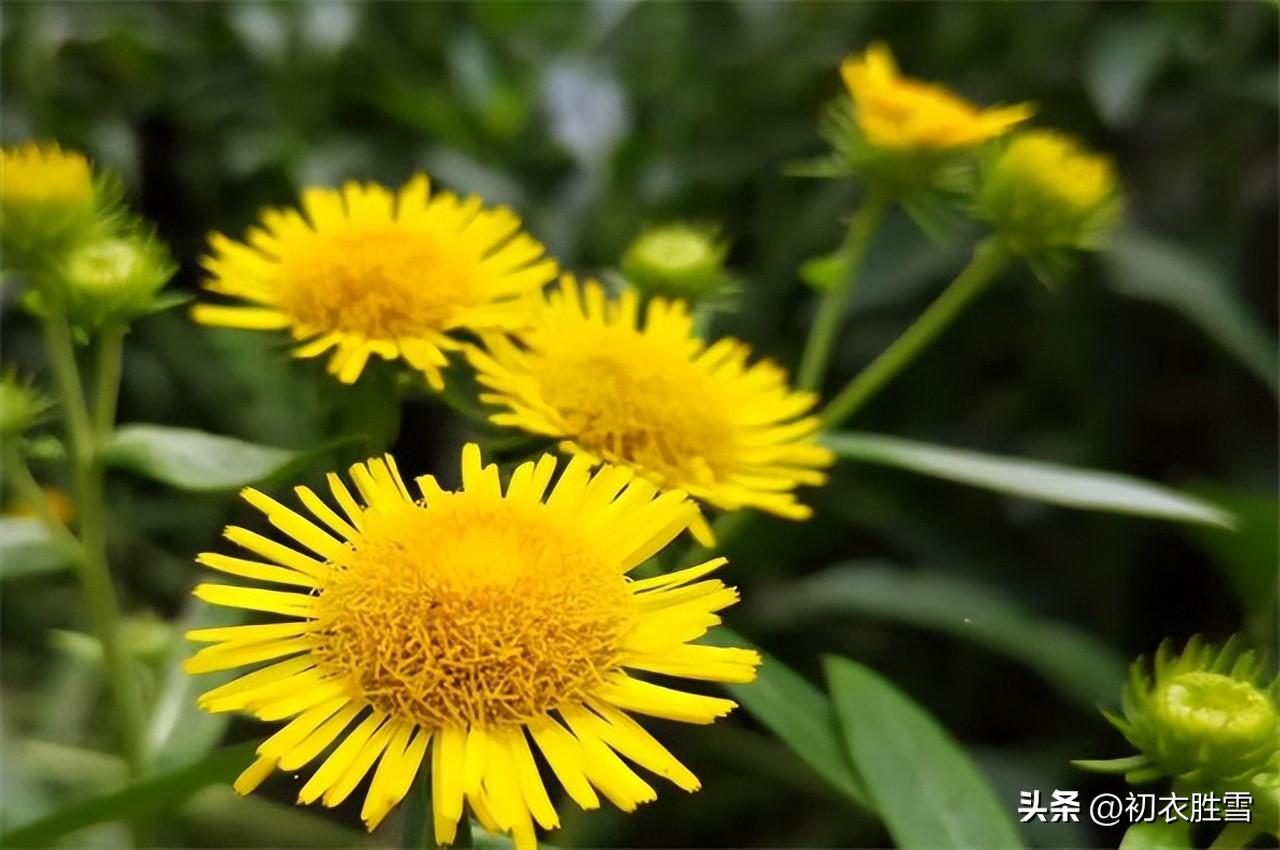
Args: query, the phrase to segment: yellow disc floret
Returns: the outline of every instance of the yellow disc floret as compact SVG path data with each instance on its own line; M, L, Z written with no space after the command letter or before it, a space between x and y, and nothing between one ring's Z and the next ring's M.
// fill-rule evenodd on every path
M294 353L305 358L331 352L328 369L345 383L355 382L372 354L386 359L403 358L437 388L443 387L444 352L458 347L453 331L504 328L520 323L519 296L541 287L555 276L555 263L545 257L542 245L520 231L520 220L506 208L485 209L477 197L461 200L449 192L432 194L426 176L418 175L395 194L381 186L349 183L340 190L310 189L302 194L302 210L268 210L243 243L218 235L211 238L212 255L205 259L210 291L251 301L255 306L198 305L192 314L201 323L258 329L290 328L295 338L307 341Z
M580 285L566 278L538 309L529 328L509 337L492 335L485 337L487 351L472 350L469 354L481 383L491 390L480 398L505 409L491 417L493 422L563 439L562 449L594 460L626 465L661 486L680 489L721 508L756 507L788 518L805 519L810 510L795 500L794 489L801 484L821 484L833 456L816 442L817 418L806 415L817 399L811 394L790 391L784 371L766 360L748 366L749 347L729 338L708 346L695 336L687 302L655 298L647 304L642 323L639 297L629 290L610 303L597 282Z

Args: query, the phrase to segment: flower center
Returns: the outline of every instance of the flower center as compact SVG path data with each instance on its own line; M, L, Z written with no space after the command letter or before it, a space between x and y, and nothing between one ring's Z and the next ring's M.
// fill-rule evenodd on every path
M579 699L615 665L619 642L630 622L630 596L623 573L540 506L516 505L457 494L426 507L407 504L390 516L367 513L363 537L337 562L318 599L314 655L377 709L429 726L520 722L542 715L563 701Z
M329 332L345 332L371 339L391 339L420 336L447 328L475 290L476 262L440 238L399 224L372 227L354 228L344 232L316 234L289 246L280 263L280 307L301 326Z
M572 439L588 451L608 459L629 462L675 482L713 483L732 468L732 435L719 386L699 368L663 344L628 328L600 328L593 339L584 334L548 350L542 389L546 402L560 414Z
M1157 707L1185 737L1201 741L1210 741L1221 747L1248 746L1273 740L1276 733L1277 714L1264 695L1251 685L1222 674L1203 672L1190 672L1172 678L1157 696Z

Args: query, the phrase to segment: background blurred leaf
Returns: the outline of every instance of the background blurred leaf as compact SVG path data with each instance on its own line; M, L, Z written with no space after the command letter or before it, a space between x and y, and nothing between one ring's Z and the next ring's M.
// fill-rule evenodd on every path
M307 456L303 453L259 445L191 429L151 425L127 425L115 430L101 451L100 458L109 466L124 469L181 489L199 491L232 489L248 485L280 474Z
M182 662L193 653L195 646L184 638L187 630L237 625L243 621L243 611L202 604L193 599L188 601L185 612L174 625L172 643L162 663L158 695L152 707L146 741L148 763L153 769L162 770L189 763L209 753L219 743L231 720L231 714L205 712L196 706L196 696L235 678L237 671L228 670L196 677L188 674L182 669Z
M1233 525L1231 515L1207 503L1140 480L1109 472L1075 468L1046 462L1008 458L868 433L842 433L825 436L824 441L840 458L886 465L1021 497L1069 507L1228 527Z
M1123 682L1128 664L1119 652L1081 629L1027 612L1016 598L961 575L925 570L908 570L877 562L856 562L837 565L773 590L760 606L771 616L792 623L809 623L819 616L869 616L939 631L967 640L1019 661L1034 670L1069 697L1091 710L1098 702L1114 700Z
M1148 15L1113 21L1101 28L1089 48L1083 67L1084 84L1103 120L1110 125L1121 126L1131 122L1139 111L1148 87L1168 57L1172 41L1172 31L1166 20Z
M725 685L727 689L743 708L780 738L806 764L843 794L863 808L871 808L870 801L862 782L852 768L840 744L834 711L827 697L800 675L769 655L762 653L763 661L755 681L746 685ZM712 634L712 642L727 646L754 647L750 642L725 628L719 628Z
M956 741L921 707L878 674L848 659L828 656L825 666L832 698L848 754L867 783L867 790L899 848L1017 848L1023 845L1005 810Z
M246 742L217 750L194 762L173 770L159 773L137 780L119 791L98 795L72 803L60 810L0 835L0 845L7 847L45 847L61 837L100 823L123 820L164 811L208 785L229 782L252 761L257 742Z
M1196 488L1198 492L1229 509L1238 520L1238 528L1233 534L1210 528L1195 529L1193 537L1227 573L1246 611L1255 613L1276 602L1276 585L1280 578L1277 569L1277 554L1280 550L1280 501L1273 496L1258 494L1215 485L1203 485Z
M0 517L0 581L36 574L58 572L69 568L74 562L74 552L67 546L54 541L42 523L33 517L16 516L12 517Z
M1280 392L1277 376L1277 344L1233 288L1224 272L1182 247L1153 234L1132 230L1117 235L1102 256L1113 287L1123 294L1160 303L1178 312L1204 331L1273 392Z

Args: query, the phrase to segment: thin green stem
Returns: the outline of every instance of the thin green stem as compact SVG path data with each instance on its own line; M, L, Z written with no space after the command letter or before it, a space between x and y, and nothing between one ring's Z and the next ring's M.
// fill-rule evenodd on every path
M46 348L53 370L66 426L74 480L79 533L83 556L77 562L78 576L91 626L103 649L104 665L116 717L122 753L133 775L141 774L144 760L142 703L131 672L129 660L120 638L120 610L107 562L104 494L102 468L96 457L97 433L89 416L79 372L70 328L64 316L47 317L44 323ZM116 387L99 386L96 392L114 394Z
M99 335L94 390L93 427L99 439L105 438L114 427L123 362L123 344L126 328L122 325L112 325L102 329Z
M979 243L970 262L943 292L894 343L851 380L826 408L822 415L822 426L826 431L842 425L881 389L920 354L942 333L1009 263L1011 257L998 242L989 239Z
M58 515L45 492L38 484L21 454L16 443L8 440L2 444L0 451L7 480L14 490L19 500L33 511L54 540L63 545L74 548L77 554L80 548L78 541Z
M815 390L820 387L844 318L847 302L852 293L858 270L861 265L871 238L887 206L887 199L882 191L873 188L866 195L851 219L844 242L839 251L843 266L843 273L837 285L824 294L808 338L797 375L797 388L801 390Z

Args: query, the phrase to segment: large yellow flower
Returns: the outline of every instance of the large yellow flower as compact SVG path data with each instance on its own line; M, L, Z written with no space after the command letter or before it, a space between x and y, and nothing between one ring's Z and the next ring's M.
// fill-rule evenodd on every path
M361 817L372 830L406 794L421 764L429 758L436 839L451 843L466 803L488 830L512 833L521 850L535 845L533 823L552 830L559 822L533 755L536 748L569 796L586 810L599 805L598 792L626 812L656 797L653 788L620 759L620 755L692 792L698 779L635 721L633 713L704 725L729 712L735 703L636 678L630 671L720 682L750 682L760 659L754 651L692 643L721 621L717 612L738 600L736 590L706 576L725 563L722 557L666 575L632 581L626 573L666 546L698 513L684 493L659 491L624 468L607 467L591 475L589 461L574 458L551 488L556 462L549 454L516 468L503 492L496 466L483 466L476 445L462 451L462 489L445 492L430 475L416 480L423 497L414 501L390 457L351 468L359 501L335 474L327 477L338 512L305 486L295 490L311 519L252 489L243 496L294 542L288 545L243 528L229 527L225 536L257 557L251 560L208 552L197 559L210 568L287 589L202 584L194 594L211 603L280 615L280 622L192 631L189 638L214 644L189 659L187 671L199 673L268 662L265 666L202 695L198 704L212 712L246 710L263 720L290 720L258 748L259 757L234 784L246 794L277 770L292 774L329 752L299 790L298 801L336 806L373 770Z
M216 293L244 299L257 306L197 305L192 316L201 323L255 329L291 329L294 338L307 341L294 352L297 357L312 357L333 350L327 368L345 384L357 380L371 354L387 359L403 358L439 390L443 385L441 370L447 363L445 352L460 347L451 332L511 327L519 321L518 298L554 278L556 267L541 244L520 230L520 219L507 208L485 209L478 197L459 198L447 192L431 195L427 176L418 174L396 193L374 184L347 183L341 190L315 188L303 191L301 210L267 210L242 243L216 233L210 240L212 254L203 261L211 277L205 287Z
M1033 110L1029 104L982 109L942 87L899 75L892 53L884 44L874 44L860 56L850 56L842 62L841 73L853 101L856 121L868 142L878 147L906 150L943 150L970 146L1001 136L1013 126L1029 118Z
M649 302L641 324L640 296L629 290L611 303L597 282L580 285L567 277L536 306L531 324L512 338L499 334L485 335L486 351L467 349L480 382L491 390L480 399L503 408L491 421L562 439L561 449L593 460L626 465L660 486L679 489L726 510L753 507L793 519L806 519L812 511L794 499L796 486L822 484L834 456L816 442L818 419L807 415L818 397L790 390L783 369L764 359L749 366L750 348L737 340L722 339L709 346L693 334L693 322L686 302L656 298Z

